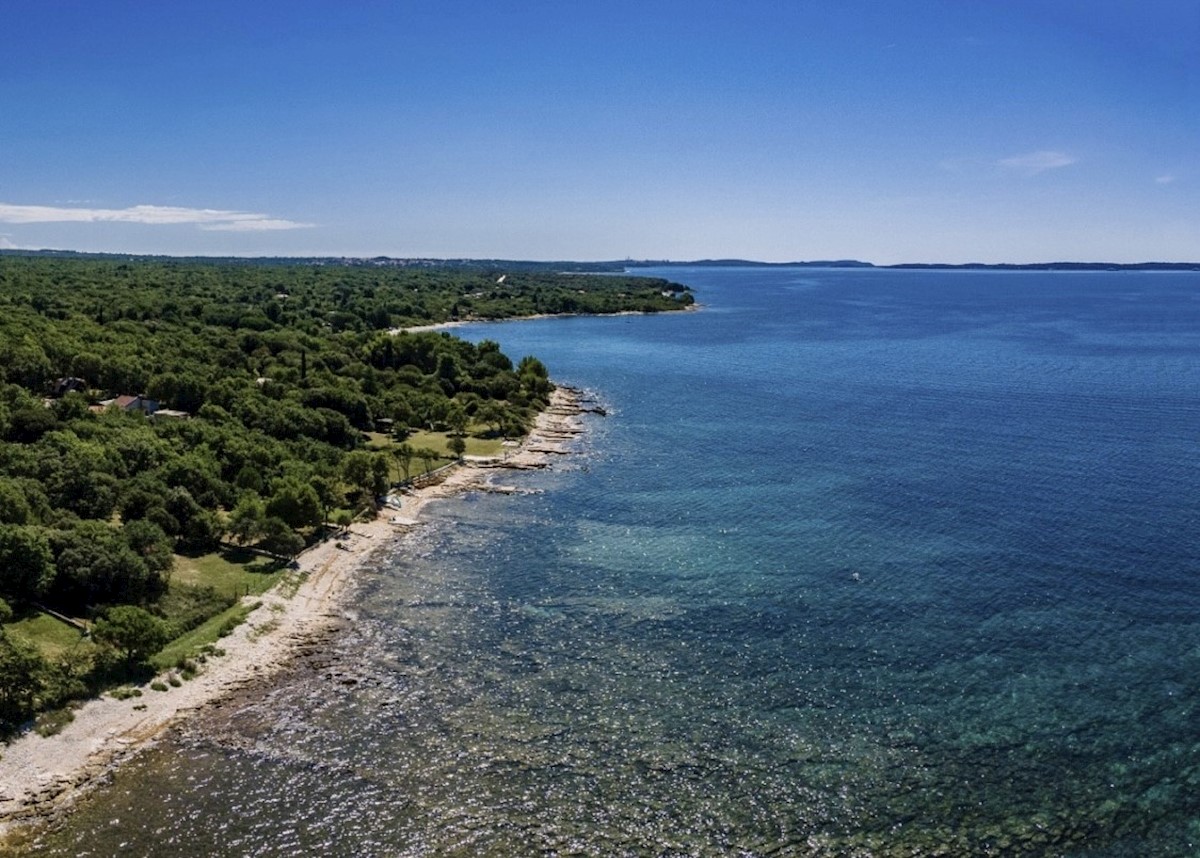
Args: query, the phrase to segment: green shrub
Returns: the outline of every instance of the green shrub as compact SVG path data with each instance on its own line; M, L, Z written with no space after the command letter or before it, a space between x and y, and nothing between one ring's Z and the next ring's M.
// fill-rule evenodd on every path
M35 731L44 738L57 734L68 724L74 720L74 713L68 708L62 708L41 713L37 717L34 724Z

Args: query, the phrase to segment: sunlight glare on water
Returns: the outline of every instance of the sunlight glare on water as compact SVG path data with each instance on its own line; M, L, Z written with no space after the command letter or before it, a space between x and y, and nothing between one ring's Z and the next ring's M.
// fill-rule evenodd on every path
M179 735L138 759L43 844L45 854L614 855L1190 855L1200 837L1200 742L1194 726L1200 679L1198 376L1200 306L1193 274L681 269L658 272L695 286L708 311L664 317L578 318L460 328L465 337L497 339L508 355L538 354L561 380L594 391L611 416L593 419L580 453L551 472L512 478L543 494L460 498L436 505L428 525L401 540L367 570L354 621L331 647L271 687L254 689L191 721Z

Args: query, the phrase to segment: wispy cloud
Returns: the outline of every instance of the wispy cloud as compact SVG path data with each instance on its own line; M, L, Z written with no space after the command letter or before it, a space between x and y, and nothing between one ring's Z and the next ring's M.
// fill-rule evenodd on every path
M284 230L313 227L315 224L305 223L299 223L282 219L276 219L255 215L253 219L247 218L200 225L201 230L212 231L261 231Z
M1174 183L1176 180L1176 176L1169 174L1165 174L1156 177L1154 181L1159 185L1166 185Z
M1065 153L1051 150L1043 150L1009 157L1001 159L997 162L999 166L1016 171L1028 176L1036 175L1046 171L1069 166L1077 162L1076 158Z
M17 245L12 242L10 236L6 234L0 234L0 249L17 249Z
M148 205L141 205L120 209L115 209L17 205L0 203L0 222L13 223L86 223L113 222L158 225L193 224L204 230L247 231L262 231L307 228L315 225L270 217L266 214L236 211Z

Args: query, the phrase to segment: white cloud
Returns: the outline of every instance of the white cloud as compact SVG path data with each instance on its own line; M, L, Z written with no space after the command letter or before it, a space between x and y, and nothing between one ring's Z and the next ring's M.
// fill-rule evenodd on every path
M1001 159L997 162L999 166L1018 171L1028 176L1036 175L1045 171L1069 166L1077 162L1076 158L1061 152L1049 150L1044 150Z
M29 206L0 203L0 222L23 223L78 222L82 223L113 222L159 225L172 224L194 224L205 230L258 231L306 228L314 225L270 217L266 214L220 210L148 205L139 205L121 209L82 208L50 206Z
M260 231L285 230L310 227L314 224L298 223L286 220L263 217L255 220L243 219L200 225L201 229L207 231Z
M10 235L6 234L0 234L0 249L18 249L16 244L11 241Z
M1175 175L1166 174L1158 176L1154 180L1156 184L1163 185L1173 184L1176 180Z

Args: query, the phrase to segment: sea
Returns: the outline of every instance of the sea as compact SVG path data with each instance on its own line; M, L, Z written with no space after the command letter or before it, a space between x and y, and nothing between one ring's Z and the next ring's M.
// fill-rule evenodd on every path
M366 568L345 629L289 672L202 714L123 768L34 850L42 855L469 856L1195 856L1200 846L1200 273L692 267L642 271L692 286L701 310L663 315L561 318L460 327L454 335L497 341L512 358L537 354L557 381L581 388L594 408L574 452L544 471L501 475L519 494L473 494L434 504L423 526L395 541Z

